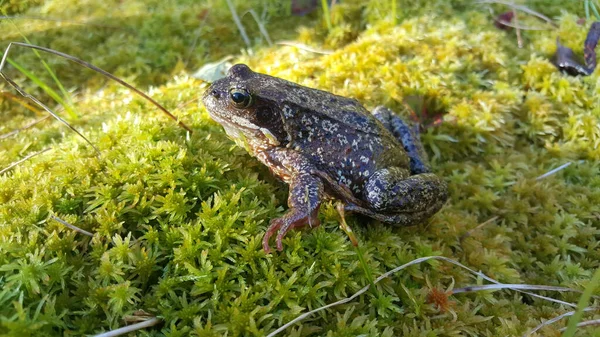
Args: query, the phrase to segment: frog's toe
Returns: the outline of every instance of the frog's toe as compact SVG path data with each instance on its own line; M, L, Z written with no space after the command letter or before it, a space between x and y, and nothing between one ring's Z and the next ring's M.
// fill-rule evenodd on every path
M279 230L283 223L282 218L276 218L271 221L269 226L262 240L263 248L263 249L267 255L271 252L270 244L269 246L269 241L272 235Z
M285 236L291 229L303 227L309 225L311 228L320 226L320 222L318 218L318 209L309 214L305 214L301 212L292 211L280 218L273 219L263 238L263 249L267 254L271 252L269 244L269 238L277 231L276 244L277 251L283 251L283 246L282 241Z
M276 240L277 250L281 251L283 249L282 240L287 233L292 229L306 226L308 224L312 228L320 226L320 221L316 215L311 215L309 216L298 216L295 220L287 221L279 228L278 234Z

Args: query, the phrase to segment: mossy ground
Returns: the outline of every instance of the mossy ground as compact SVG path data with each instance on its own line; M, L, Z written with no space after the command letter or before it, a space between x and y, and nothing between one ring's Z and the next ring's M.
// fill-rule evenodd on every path
M285 8L268 7L266 26L274 40L289 39L335 51L328 56L284 46L267 47L248 15L243 20L254 43L252 55L240 51L245 48L224 1L80 2L57 0L7 10L87 22L80 24L21 20L14 22L33 43L75 55L120 76L147 91L195 130L191 136L134 93L54 56L44 56L74 97L78 118L63 115L101 150L100 158L81 139L51 119L0 141L0 169L40 149L52 149L0 175L0 334L16 336L72 336L97 333L124 325L124 318L139 309L162 318L165 324L136 333L141 336L263 336L301 313L349 296L368 283L355 250L339 227L336 212L330 204L322 208L322 227L288 234L283 252L265 256L260 242L269 220L285 212L286 188L269 174L268 170L227 139L196 99L207 85L186 75L202 64L231 54L256 70L358 99L370 108L382 104L407 115L401 102L409 96L424 96L428 110L445 112L444 122L421 135L435 172L448 180L451 200L428 224L410 228L390 228L353 215L347 219L358 236L368 269L375 276L418 257L443 254L503 282L554 285L583 289L600 262L600 112L598 72L586 78L564 77L548 60L554 51L556 37L580 54L588 26L575 24L582 5L538 0L529 5L557 20L559 29L522 32L526 48L518 49L514 32L495 29L487 9L466 1L399 2L396 25L389 16L391 2L344 1L334 8L333 30L326 31L319 11L304 17L291 17ZM462 270L438 261L411 267L378 284L376 292L368 292L350 303L324 311L285 331L288 336L518 336L570 308L506 291L453 295L447 312L427 301L433 288L458 287L482 282ZM1 135L44 116L22 106L20 97L2 94ZM38 59L28 50L16 50L12 57L50 85L54 84ZM4 20L2 42L23 41L16 28ZM90 239L49 218L52 214L94 234ZM236 1L239 14L251 7L261 14L265 1ZM12 69L7 73L44 100L44 93ZM573 164L546 179L535 178L569 161ZM562 322L541 330L544 336L558 336ZM544 293L574 303L579 295ZM598 329L580 329L580 336L600 336ZM495 216L496 220L476 230L478 225ZM540 24L521 15L521 23ZM17 94L4 85L3 92Z

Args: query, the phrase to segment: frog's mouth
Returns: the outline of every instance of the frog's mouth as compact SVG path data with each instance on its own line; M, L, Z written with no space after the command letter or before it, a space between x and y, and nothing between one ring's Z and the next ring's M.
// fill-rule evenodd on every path
M233 120L241 119L236 116L230 116L231 120L226 119L217 114L211 113L209 110L209 114L213 120L222 125L226 132L229 137L233 139L242 137L246 137L245 133L256 133L260 128L257 126L242 119L242 123L237 123Z

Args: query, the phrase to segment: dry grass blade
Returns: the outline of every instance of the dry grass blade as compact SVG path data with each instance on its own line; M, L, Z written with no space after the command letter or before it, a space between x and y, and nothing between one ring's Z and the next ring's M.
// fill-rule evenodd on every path
M595 319L597 320L590 320L578 323L577 326L578 327L583 327L596 325L600 325L600 319ZM562 332L566 330L567 328L565 327L558 330Z
M568 162L564 164L541 175L535 178L535 180L541 180L546 178L557 173L558 172L566 168L572 164L572 162ZM505 185L506 186L511 186L516 184L518 182L510 182Z
M78 232L88 236L93 237L93 233L86 231L67 222L55 216L51 216L53 215L49 216L56 221L64 225L69 228L74 230Z
M452 292L453 294L471 292L488 290L510 289L514 290L518 289L525 290L544 290L548 291L569 292L576 292L581 293L581 291L569 288L553 286L538 285L518 284L493 284L489 285L484 285L472 286L455 289Z
M280 41L275 44L282 45L296 47L296 48L307 51L320 54L329 55L333 53L333 51L329 50L317 49L304 44L292 41Z
M376 284L389 276L410 266L418 264L430 260L441 260L458 266L470 272L475 275L493 283L502 285L503 284L482 273L475 271L459 262L443 256L429 256L416 259L401 266L395 268L383 274L374 280L373 284ZM332 307L347 303L359 296L363 294L371 287L370 283L351 296L338 301L310 311L300 315L293 320L285 324L268 335L266 337L272 337L283 331L294 324L303 320L313 314ZM509 288L510 289L543 299L549 299L545 297L524 291L519 289ZM566 303L571 306L575 306L574 304L551 299L552 302ZM575 290L569 289L570 292Z
M549 30L550 28L537 27L518 25L519 24L514 24L504 20L495 20L505 26L517 29L523 30L538 31Z
M96 337L113 337L123 335L135 331L153 326L158 324L163 321L158 318L154 317L145 321L127 326L117 329L100 334L93 336Z
M547 22L553 26L558 27L552 20L546 16L527 7L522 5L515 4L511 2L499 0L479 0L481 1L477 1L477 3L482 4L500 4L505 5L517 10L530 14L539 18Z
M47 148L42 150L28 155L20 160L13 163L4 169L0 170L0 175L6 172L15 167L21 163L26 161L31 158L51 150L51 148Z
M540 176L536 178L536 180L540 180L552 175L566 168L572 164L572 162L568 162L556 168L551 170Z
M521 30L522 29L518 28L519 23L518 20L518 14L516 10L516 9L512 8L514 9L512 10L514 18L515 24L517 27L515 29L517 37L518 45L519 48L523 48L523 41L521 35Z
M499 216L495 216L491 218L464 233L459 239L460 242L465 241L463 240L471 236L472 232L477 230L495 221L499 218Z
M565 313L551 319L543 322L537 326L533 329L524 334L523 337L527 337L536 332L544 327L552 324L564 318L569 317L575 314L575 311L570 311ZM589 307L584 309L586 312L599 310L599 308Z
M439 256L436 258L458 266L470 272L479 277L495 284L503 284L498 281L482 273L477 272L466 266L457 261L445 257ZM577 307L576 304L563 301L537 294L527 291L519 289L510 289L524 294L544 300L572 307Z
M41 114L41 110L39 110L35 107L29 104L28 103L25 99L11 93L7 92L1 92L0 95L5 97L10 100L17 103L32 112L33 112L37 114Z
M510 22L505 20L498 19L495 15L493 10L489 7L489 11L495 21L503 25L503 26L510 27L515 29L524 30L537 31L550 30L550 28L541 27L537 27L527 26L521 25L515 20L515 23ZM516 11L515 13L515 18L516 18Z
M249 50L251 47L251 43L249 38L246 32L236 11L234 6L231 1L232 0L226 0L226 2L229 8L232 15L232 17L247 47Z
M205 26L207 20L211 12L207 10L203 16L201 20L200 24L197 29L197 31L191 44L186 58L184 64L187 66L192 57L194 51L197 45L197 43L199 39L202 32L201 28Z
M272 46L272 41L269 36L268 32L256 13L252 8L245 13L241 17L245 16L246 13L250 13L257 24L258 27L261 33L265 38L269 46Z
M72 126L65 120L59 116L51 109L44 104L36 98L25 91L21 88L11 79L5 75L3 71L10 49L13 44L17 45L41 48L36 46L16 42L12 42L7 47L0 63L0 76L20 94L34 102L37 105L42 108L46 111L53 117L65 125L74 132L82 138L94 149L98 156L100 155L100 152L95 145L90 142L87 138ZM47 48L43 48L39 50L44 50Z
M100 156L100 152L98 148L81 133L71 125L65 120L56 114L55 112L33 96L26 92L21 88L13 81L4 74L2 70L4 63L4 57L1 64L0 62L0 76L6 80L9 84L23 96L28 98L46 111L56 119L65 125L74 132L82 138L94 149L98 156ZM7 51L4 56L8 55L8 47Z
M50 113L52 113L48 108L36 99L22 90L11 80L4 75L2 71L9 50L12 45L15 45L25 47L42 51L62 57L68 60L95 71L115 81L133 91L147 100L172 119L178 123L178 125L191 133L193 131L165 108L160 104L143 92L117 77L89 63L70 55L47 48L29 44L17 42L11 42L7 48L0 64L0 74L4 78L23 95L31 99Z
M46 116L42 118L41 118L30 123L22 127L12 131L5 134L0 135L0 140L5 139L17 134L22 131L30 128L50 118L50 116Z

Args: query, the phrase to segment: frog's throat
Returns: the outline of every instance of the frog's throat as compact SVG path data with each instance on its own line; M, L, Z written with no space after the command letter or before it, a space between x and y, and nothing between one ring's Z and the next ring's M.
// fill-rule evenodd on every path
M252 133L251 137L255 138L261 135L263 136L267 144L274 146L282 145L270 130L251 123L244 119L236 116L231 116L231 120L225 119L217 115L210 114L211 118L223 126L228 136L240 146L248 150L248 144L246 133Z
M245 133L244 132L244 128L237 125L221 119L213 117L216 121L222 125L228 137L232 140L239 146L243 148L250 153L252 153L251 148ZM250 129L249 132L255 132L254 129Z
M264 148L264 143L266 142L260 141L257 145L255 141L253 145L248 140L247 135L238 129L232 128L224 127L229 138L233 140L237 145L245 149L250 153L254 153L256 149L260 148ZM281 144L277 139L268 129L264 128L260 128L259 130L265 138L267 144L271 146L278 146Z

